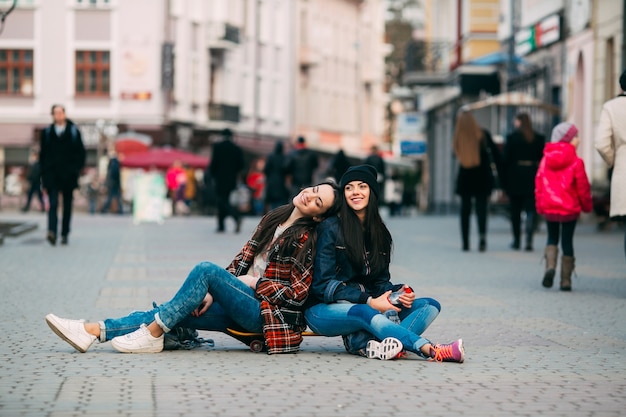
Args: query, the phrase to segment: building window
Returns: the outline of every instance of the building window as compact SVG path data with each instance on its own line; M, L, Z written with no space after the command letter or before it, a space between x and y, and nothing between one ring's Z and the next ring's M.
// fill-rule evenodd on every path
M0 94L25 95L29 96L33 94L33 50L18 50L0 49Z
M76 60L75 64L76 72L76 95L91 95L89 96L109 95L110 87L110 64L108 51L76 51Z

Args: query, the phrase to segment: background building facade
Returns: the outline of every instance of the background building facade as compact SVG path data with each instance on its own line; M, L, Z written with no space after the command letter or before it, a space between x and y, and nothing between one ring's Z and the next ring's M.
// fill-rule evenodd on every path
M235 138L250 155L266 155L277 140L290 141L300 134L307 136L311 148L334 153L341 147L350 154L363 155L368 146L382 140L385 97L382 90L384 47L383 6L379 0L80 0L22 0L8 17L0 41L0 160L4 168L26 164L29 149L36 146L39 131L51 121L50 108L55 102L65 105L68 117L79 125L89 151L88 163L94 166L97 155L105 153L107 137L119 132L133 131L149 135L155 146L169 145L208 155L213 136L227 126L235 132ZM0 6L6 9L13 2L2 0Z

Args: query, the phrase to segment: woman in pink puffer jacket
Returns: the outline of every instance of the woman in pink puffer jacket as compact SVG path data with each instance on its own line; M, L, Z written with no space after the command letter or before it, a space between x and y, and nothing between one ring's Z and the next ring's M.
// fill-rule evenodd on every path
M592 208L590 185L586 175L583 161L576 155L576 149L579 143L578 130L572 123L563 122L557 125L552 132L551 142L545 146L543 159L541 160L535 180L535 195L537 212L546 219L548 235L545 251L546 267L542 285L547 288L552 287L557 263L559 238L561 239L562 257L560 290L565 291L571 291L571 275L574 269L574 260L573 237L577 221L581 211L590 212Z

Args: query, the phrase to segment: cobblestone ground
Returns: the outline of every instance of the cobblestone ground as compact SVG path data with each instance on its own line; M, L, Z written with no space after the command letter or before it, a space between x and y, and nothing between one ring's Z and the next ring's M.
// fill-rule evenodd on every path
M464 364L426 362L417 358L383 362L346 355L340 338L308 337L297 355L268 355L251 353L246 346L222 334L204 332L200 335L214 339L216 347L140 355L119 354L108 343L96 345L82 355L58 338L46 325L43 317L52 311L59 316L95 320L122 315L169 299L196 262L207 260L226 265L250 235L258 219L246 218L241 234L215 234L215 219L206 217L173 218L162 224L133 225L130 217L75 215L69 247L52 247L44 241L45 220L42 215L1 212L0 220L27 219L39 223L39 230L6 241L0 248L0 333L0 416L363 416L617 416L626 414L626 266L623 250L623 229L597 233L592 223L578 225L575 240L577 265L572 294L541 288L542 256L545 228L535 238L535 252L514 252L507 248L510 238L507 222L501 217L491 217L487 253L460 252L457 217L428 216L387 219L396 243L392 271L393 281L410 283L420 295L438 299L444 305L441 314L424 335L437 343L463 337L468 358Z

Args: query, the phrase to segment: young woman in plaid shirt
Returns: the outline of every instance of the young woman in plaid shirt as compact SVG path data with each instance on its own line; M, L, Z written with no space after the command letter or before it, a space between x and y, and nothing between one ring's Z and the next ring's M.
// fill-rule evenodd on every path
M64 319L51 314L46 315L46 321L54 332L80 352L86 352L96 339L102 342L111 340L114 348L122 352L135 353L160 352L163 348L165 333L178 326L202 330L226 332L228 328L249 332L263 332L269 354L297 352L302 339L301 332L306 328L303 315L303 305L308 295L311 282L317 223L336 212L340 201L335 183L325 182L315 186L304 189L287 204L276 209L264 216L250 239L226 269L209 262L203 262L195 266L175 296L169 301L148 311L134 312L125 317L89 323L77 320Z

